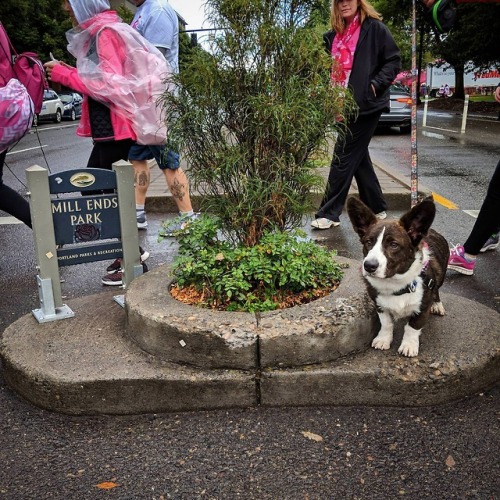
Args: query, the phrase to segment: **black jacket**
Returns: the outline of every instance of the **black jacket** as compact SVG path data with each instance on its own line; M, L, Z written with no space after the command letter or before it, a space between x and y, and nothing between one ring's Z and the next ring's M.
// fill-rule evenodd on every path
M389 111L389 87L401 69L401 63L400 52L388 28L381 22L372 18L366 18L361 27L359 38L354 55L353 65L348 85L353 92L355 100L359 107L359 115L372 113L380 110ZM329 30L324 36L325 48L330 55L333 41L336 33ZM376 96L371 88L371 83L375 88Z

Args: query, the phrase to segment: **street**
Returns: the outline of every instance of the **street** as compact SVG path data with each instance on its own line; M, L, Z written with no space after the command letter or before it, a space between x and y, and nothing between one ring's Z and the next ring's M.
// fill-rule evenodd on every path
M499 434L500 386L454 403L435 407L413 408L312 407L308 408L264 408L119 417L71 417L41 410L22 400L7 387L0 373L0 499L89 499L100 498L183 499L200 498L223 499L387 499L405 497L414 499L497 498L500 490ZM419 129L419 181L442 199L434 226L451 244L463 243L471 229L494 168L500 157L500 122L478 118L469 119L467 133L462 135L439 130L460 130L460 117L444 113L431 113L427 124L437 128ZM34 248L30 229L6 219L0 214L0 287L4 290L0 312L0 332L15 319L38 307ZM76 137L74 123L64 122L60 125L44 124L39 133L26 136L7 157L4 182L24 194L25 168L35 163L54 172L85 165L92 145L89 140ZM498 250L480 256L473 278L449 272L442 291L470 298L500 312L499 269ZM389 166L400 175L410 176L410 137L391 129L377 132L370 149L373 160ZM62 269L63 294L66 299L100 293L105 261ZM140 232L141 244L151 251L150 268L172 259L176 244L155 241L162 220L175 214L148 214L149 230ZM339 228L321 233L321 240L341 254L358 260L362 248L345 216ZM401 212L389 211L389 217L399 217ZM45 157L39 152L42 144Z

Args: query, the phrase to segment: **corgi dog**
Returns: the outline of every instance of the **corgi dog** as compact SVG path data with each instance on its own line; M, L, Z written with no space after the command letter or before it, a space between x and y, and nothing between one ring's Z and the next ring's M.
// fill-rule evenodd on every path
M431 313L443 316L445 311L439 296L439 289L443 283L446 272L449 254L448 244L444 237L430 228L435 217L436 209L434 202L431 198L426 198L407 212L398 220L378 220L373 212L357 198L349 197L347 204L347 211L355 232L358 234L363 247L362 275L367 285L368 294L376 305L381 326L380 330L372 343L372 348L385 350L390 348L393 338L394 320L408 318L401 344L398 350L400 354L410 357L417 356L419 351L419 336Z

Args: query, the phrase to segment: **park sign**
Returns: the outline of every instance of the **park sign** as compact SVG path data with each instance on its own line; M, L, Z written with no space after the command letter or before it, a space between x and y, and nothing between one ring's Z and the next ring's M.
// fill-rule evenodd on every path
M103 243L103 241L120 237L120 226L118 202L118 195L81 196L77 198L61 199L51 199L52 215L54 226L56 245L58 245L57 255L59 267L121 257L122 251L122 246L120 242ZM65 249L64 245L72 245Z
M32 312L40 323L70 317L74 315L62 302L59 267L122 257L124 287L144 271L140 262L138 234L136 224L133 169L129 163L124 161L113 164L113 171L102 169L87 169L69 170L48 175L47 170L36 165L27 169L28 184L30 192L30 204L38 265L38 282L41 308ZM122 304L124 300L115 296L116 301Z

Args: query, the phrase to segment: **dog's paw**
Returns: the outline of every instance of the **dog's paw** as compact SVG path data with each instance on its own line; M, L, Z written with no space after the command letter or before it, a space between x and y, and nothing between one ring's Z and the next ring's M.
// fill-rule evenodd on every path
M418 355L419 349L419 342L418 338L416 339L412 339L408 340L404 339L403 340L398 350L398 353L405 356L410 357L414 357Z
M379 334L372 342L372 344L371 344L373 348L381 350L385 350L389 349L392 341L392 336Z
M443 302L434 302L432 305L430 310L431 314L443 316L446 314L444 307L442 303Z
M405 328L403 338L400 346L398 352L403 355L409 357L414 357L418 355L419 351L419 342L420 330L413 329L410 325L406 325Z

